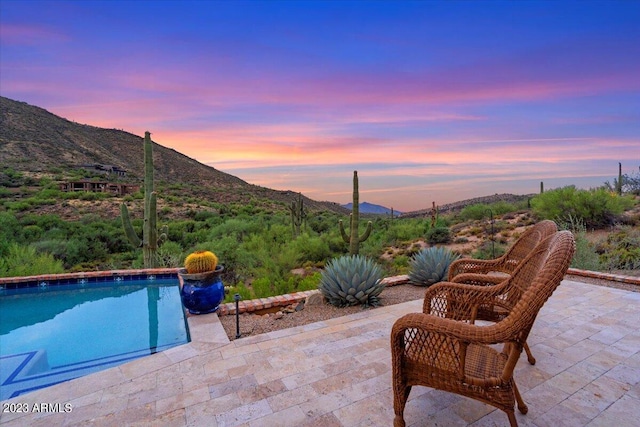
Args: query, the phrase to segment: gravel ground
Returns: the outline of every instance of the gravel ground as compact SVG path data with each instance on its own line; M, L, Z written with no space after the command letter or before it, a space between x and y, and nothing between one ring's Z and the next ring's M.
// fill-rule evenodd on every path
M241 338L249 336L307 324L360 312L364 310L375 310L375 308L365 308L357 306L338 308L325 303L317 305L305 305L302 310L288 313L281 310L281 314L272 313L267 315L261 315L246 313L240 314L240 330ZM381 305L391 305L423 298L425 288L408 284L386 287L380 295ZM565 279L639 292L639 286L598 279L588 278L580 276L567 275ZM236 315L226 315L219 318L230 340L234 340L236 335Z

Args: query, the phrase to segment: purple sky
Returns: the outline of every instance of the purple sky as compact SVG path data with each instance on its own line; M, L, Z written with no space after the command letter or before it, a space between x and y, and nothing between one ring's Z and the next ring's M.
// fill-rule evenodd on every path
M103 127L122 129L141 136L149 129L154 141L249 182L277 189L299 191L314 199L349 203L353 170L359 170L361 200L407 211L494 193L537 193L542 180L547 189L573 184L581 188L597 187L617 176L618 161L623 163L623 173L637 173L640 162L640 1L543 1L303 2L232 2L22 1L2 0L0 7L0 95L41 107L72 121Z

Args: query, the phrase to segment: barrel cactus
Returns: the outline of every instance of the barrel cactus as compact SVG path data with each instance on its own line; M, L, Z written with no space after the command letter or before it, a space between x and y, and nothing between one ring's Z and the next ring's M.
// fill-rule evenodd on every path
M185 264L185 268L188 274L193 274L209 272L215 270L218 262L217 256L213 253L209 251L196 251L187 256L184 263Z
M378 297L386 285L382 282L383 273L380 266L370 259L359 255L350 255L332 259L323 271L319 286L319 290L330 304L339 307L351 306L361 304L365 306L376 306L380 304Z
M409 278L412 283L419 286L430 286L447 278L449 266L452 262L459 258L459 255L455 254L445 247L431 247L420 250L410 261L410 265Z

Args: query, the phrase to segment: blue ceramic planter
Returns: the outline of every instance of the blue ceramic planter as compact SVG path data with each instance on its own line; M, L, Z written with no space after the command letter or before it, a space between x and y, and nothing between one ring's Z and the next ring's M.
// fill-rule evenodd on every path
M187 274L185 269L181 269L178 273L180 284L180 294L182 303L187 310L192 314L205 314L215 312L224 299L225 295L224 287L220 275L224 269L222 265L218 265L215 271L205 273L193 274Z

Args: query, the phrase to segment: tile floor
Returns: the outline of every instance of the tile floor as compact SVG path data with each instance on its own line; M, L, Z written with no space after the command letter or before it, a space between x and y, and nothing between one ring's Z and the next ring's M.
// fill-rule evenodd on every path
M393 418L390 365L389 334L394 320L403 314L421 310L421 301L416 301L366 311L353 315L229 342L215 314L189 318L193 342L127 364L2 402L1 426L209 426L213 427L296 426L391 426ZM516 411L520 426L637 426L640 419L640 293L603 287L565 280L541 311L528 342L538 362L532 367L522 355L515 375L529 411L525 416ZM405 412L406 426L503 426L508 424L504 413L484 404L448 393L421 387L413 387Z

